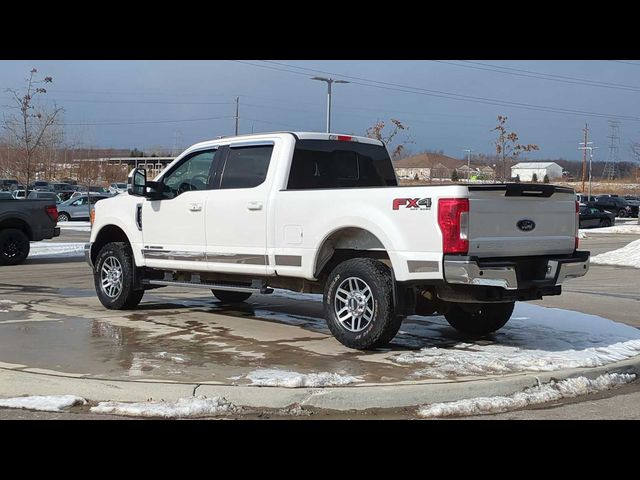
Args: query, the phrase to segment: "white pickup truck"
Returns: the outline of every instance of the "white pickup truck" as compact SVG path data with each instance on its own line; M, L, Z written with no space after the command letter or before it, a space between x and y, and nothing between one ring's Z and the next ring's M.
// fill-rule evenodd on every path
M399 186L386 148L381 142L368 138L345 135L283 132L224 138L194 145L173 161L154 181L147 180L144 169L131 171L128 193L96 203L90 244L86 247L87 260L93 268L97 295L106 309L136 308L146 290L168 285L207 288L222 302L242 302L254 293L270 294L274 288L324 294L325 320L336 339L348 347L367 350L391 342L406 315L442 313L453 327L467 335L484 335L502 327L510 319L515 301L539 299L546 295L560 295L563 280L587 274L590 252L578 251L578 216L574 190L547 184L520 184Z

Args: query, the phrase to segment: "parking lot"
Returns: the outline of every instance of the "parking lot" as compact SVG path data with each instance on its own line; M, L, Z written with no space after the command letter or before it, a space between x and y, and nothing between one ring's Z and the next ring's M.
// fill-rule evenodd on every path
M563 295L528 304L519 304L511 322L499 333L471 344L457 335L440 316L407 318L391 347L370 353L347 349L332 338L324 322L320 296L277 291L272 295L253 296L246 304L221 305L209 292L168 287L147 292L138 310L126 312L105 310L95 296L91 271L81 256L71 250L68 256L34 256L19 266L3 267L0 284L0 366L5 390L20 394L78 394L72 391L49 391L44 385L59 378L89 382L123 382L117 385L138 384L139 390L123 388L92 400L162 398L160 386L197 388L203 394L207 387L227 388L227 398L235 392L260 390L256 397L265 397L270 390L254 386L277 387L299 393L301 386L318 392L329 387L334 392L359 391L357 398L326 395L327 409L297 393L272 401L271 414L277 417L288 403L307 404L316 417L365 417L415 418L412 402L384 392L372 402L383 408L370 408L363 387L390 388L403 386L410 396L426 385L446 392L433 398L446 400L463 383L505 375L515 378L532 370L534 363L523 363L522 351L552 366L549 371L566 369L574 357L559 358L567 352L594 349L611 347L615 341L597 333L576 335L571 325L594 322L592 315L640 328L640 290L637 284L637 269L615 266L592 265L588 276L564 284ZM571 403L588 401L592 417L609 418L613 413L609 402L624 402L637 406L619 410L627 418L640 418L640 402L635 383L596 396L558 402L551 407L501 415L507 418L556 418L561 408L580 409ZM640 236L600 233L581 240L581 248L596 254L621 248ZM68 245L88 241L90 229L83 224L69 224L63 228L61 236L42 245ZM2 410L1 418L24 418L25 414ZM628 339L635 338L631 329L619 332ZM567 344L554 343L553 336L563 336ZM593 399L602 397L602 408L593 405ZM470 358L478 369L467 369ZM440 360L430 357L432 351L438 351ZM260 405L255 397L247 405ZM25 388L26 378L33 382ZM80 408L78 415L88 413Z

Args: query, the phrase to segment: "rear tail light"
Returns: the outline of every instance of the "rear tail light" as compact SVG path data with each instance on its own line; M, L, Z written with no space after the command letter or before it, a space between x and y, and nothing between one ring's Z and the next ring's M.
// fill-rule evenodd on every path
M578 201L576 201L575 204L575 246L575 250L577 250L579 246L579 216L580 206Z
M465 198L444 198L438 200L438 223L442 233L443 239L443 254L467 254L469 246L468 234L469 222L469 200Z
M329 138L330 140L345 141L357 142L357 139L351 136L343 135L330 135Z
M51 218L55 225L57 223L58 219L58 211L56 206L55 205L53 206L49 206L45 207L45 211L47 215Z

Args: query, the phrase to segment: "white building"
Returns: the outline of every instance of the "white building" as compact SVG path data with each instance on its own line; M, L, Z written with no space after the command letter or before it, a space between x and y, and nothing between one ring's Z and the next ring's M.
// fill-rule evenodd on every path
M538 182L543 182L545 175L548 176L549 180L551 181L562 178L562 167L554 162L522 162L524 163L519 163L511 167L511 177L514 178L519 175L520 180L524 182L532 181L534 173L536 174Z

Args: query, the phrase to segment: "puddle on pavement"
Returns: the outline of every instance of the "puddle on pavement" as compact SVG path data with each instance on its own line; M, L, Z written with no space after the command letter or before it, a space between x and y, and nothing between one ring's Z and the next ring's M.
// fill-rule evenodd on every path
M7 299L0 306L0 361L62 372L96 377L246 384L246 375L258 369L278 369L303 373L328 372L354 376L368 382L392 382L430 378L454 378L463 376L551 370L576 366L594 366L640 354L640 333L637 329L594 316L518 303L513 319L498 333L473 342L464 339L440 317L408 317L392 344L374 353L348 350L331 337L322 316L322 302L281 296L257 296L244 305L223 305L206 296L183 293L148 292L138 310L126 312L104 310L92 290L55 292L43 287L10 288L0 285L0 298Z

